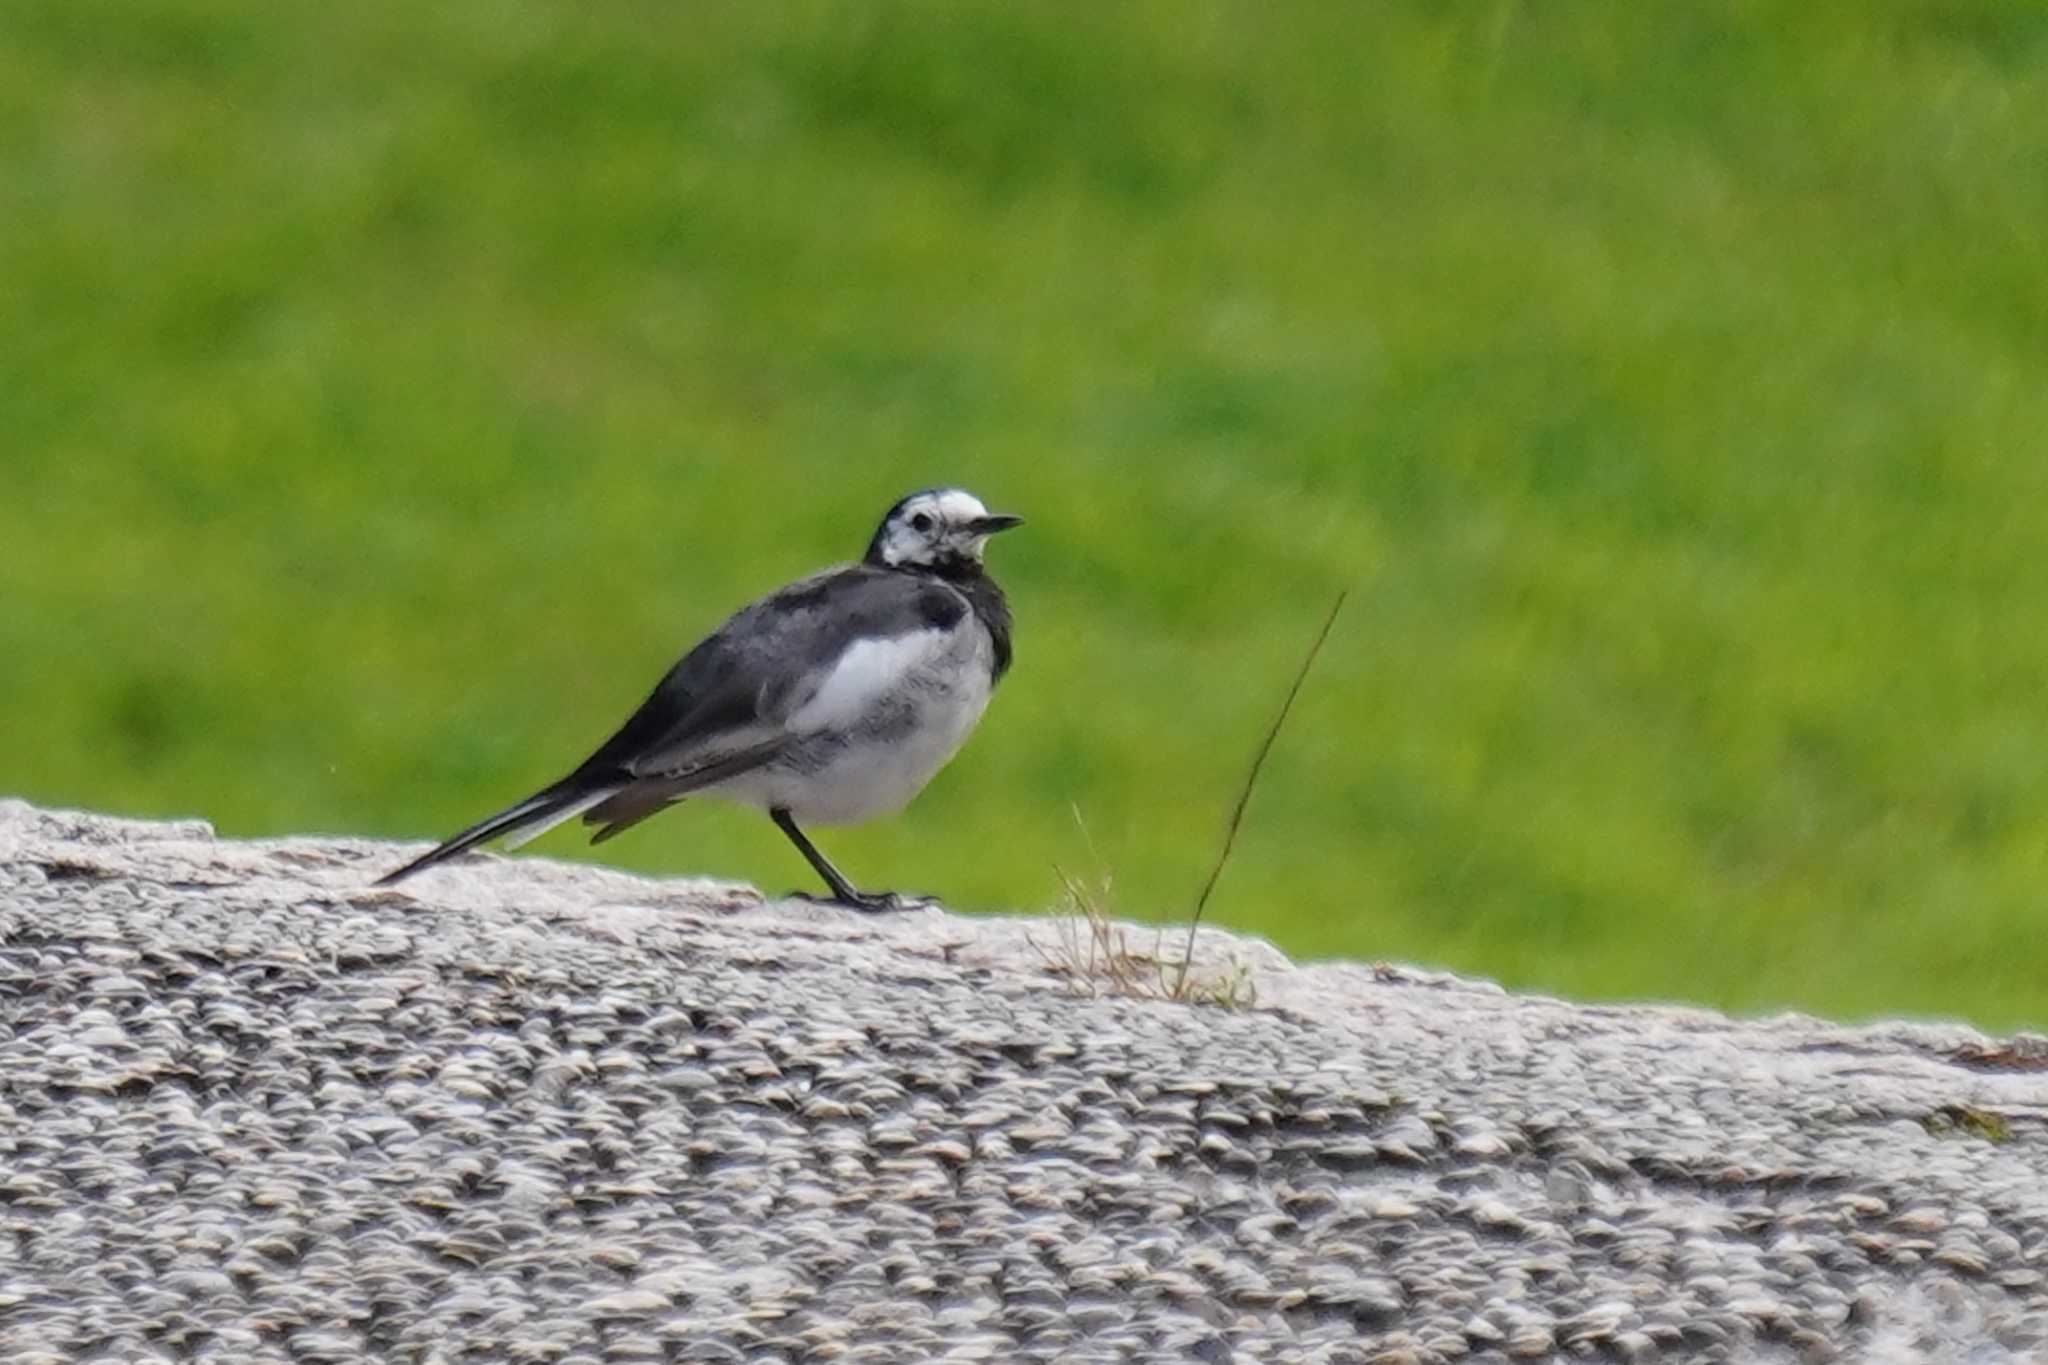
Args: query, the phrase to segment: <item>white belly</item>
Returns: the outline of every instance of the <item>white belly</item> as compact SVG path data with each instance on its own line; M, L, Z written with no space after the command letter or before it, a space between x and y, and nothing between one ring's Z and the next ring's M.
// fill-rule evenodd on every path
M793 738L788 754L771 765L707 790L707 794L765 809L786 808L800 824L852 825L900 811L960 749L983 715L990 697L990 646L986 632L971 626L955 633L921 632L884 645L858 646L789 719Z

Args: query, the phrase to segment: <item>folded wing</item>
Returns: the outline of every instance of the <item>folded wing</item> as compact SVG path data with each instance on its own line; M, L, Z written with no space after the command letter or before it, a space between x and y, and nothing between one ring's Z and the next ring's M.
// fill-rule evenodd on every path
M606 793L599 802L579 811L585 823L600 826L593 842L608 839L690 794L775 762L790 744L820 730L848 723L876 702L968 610L964 597L944 584L856 564L809 577L744 609L679 661L631 718L568 779Z

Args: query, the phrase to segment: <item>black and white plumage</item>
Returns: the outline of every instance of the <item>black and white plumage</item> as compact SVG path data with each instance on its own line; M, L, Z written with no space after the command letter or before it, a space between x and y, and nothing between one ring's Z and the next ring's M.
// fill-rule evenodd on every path
M955 753L978 722L1011 657L1011 617L1003 593L982 567L988 537L1022 523L1014 516L993 513L963 489L941 488L910 494L888 509L860 562L804 578L742 609L681 659L619 730L567 776L379 879L386 886L502 835L516 846L574 817L599 827L592 842L604 841L689 795L712 795L765 809L829 886L834 900L864 910L895 909L898 897L860 892L814 847L800 824L856 824L901 809Z

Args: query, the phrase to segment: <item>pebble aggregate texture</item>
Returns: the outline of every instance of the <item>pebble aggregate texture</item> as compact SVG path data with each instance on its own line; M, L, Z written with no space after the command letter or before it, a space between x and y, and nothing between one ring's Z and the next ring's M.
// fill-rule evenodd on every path
M857 915L716 883L648 880L540 860L474 859L385 892L367 886L402 850L351 839L220 841L204 824L131 822L7 801L0 818L0 1360L38 1361L993 1362L2048 1361L2048 1042L1941 1025L1846 1029L1801 1016L1749 1022L1693 1010L1581 1007L1409 969L1292 965L1265 944L1205 930L1199 960L1244 965L1259 995L1248 1009L1083 994L1045 961L1062 937L1051 920Z

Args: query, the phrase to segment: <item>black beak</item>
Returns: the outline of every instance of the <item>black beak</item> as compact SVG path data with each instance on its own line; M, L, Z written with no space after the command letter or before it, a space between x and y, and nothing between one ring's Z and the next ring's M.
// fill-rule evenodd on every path
M1014 528L1023 525L1023 517L1007 514L990 514L975 519L969 523L969 529L977 534L988 535Z

